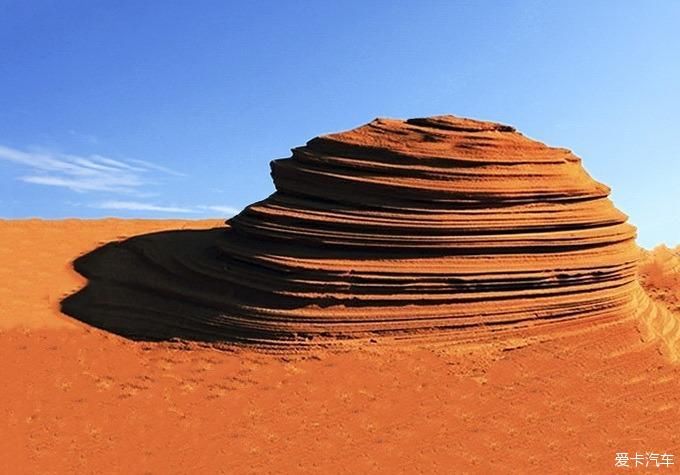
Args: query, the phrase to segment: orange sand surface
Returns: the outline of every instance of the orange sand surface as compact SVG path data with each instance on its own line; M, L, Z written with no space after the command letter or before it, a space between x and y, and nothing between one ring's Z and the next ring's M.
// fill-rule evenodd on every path
M135 342L89 327L60 313L60 301L86 283L72 268L72 260L107 242L149 232L172 229L205 229L222 225L222 221L138 221L110 219L97 221L0 221L0 411L0 473L363 473L367 472L446 473L674 473L680 463L680 440L677 427L680 397L679 371L656 341L642 340L638 322L626 318L552 340L503 351L489 347L370 345L343 350L313 349L284 356L241 348L219 349L187 342ZM650 267L650 253L641 280L656 301L664 301L677 318L677 279L654 277L662 269L665 277L678 270L664 253L664 266ZM616 452L675 454L675 466L621 469L614 467Z

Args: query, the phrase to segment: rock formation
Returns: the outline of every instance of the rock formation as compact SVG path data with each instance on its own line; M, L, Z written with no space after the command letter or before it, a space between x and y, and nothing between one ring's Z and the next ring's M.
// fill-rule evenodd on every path
M108 249L118 262L135 262L134 273L105 277L82 260L78 269L90 278L90 287L65 310L81 319L134 337L171 336L268 344L316 344L351 339L475 340L508 336L520 331L531 334L551 334L610 322L632 315L637 259L634 229L608 199L609 188L593 180L569 150L554 148L528 138L506 125L447 116L405 120L379 119L350 131L317 137L292 152L292 157L271 162L276 193L247 207L221 230L177 244L169 260L143 240L130 247ZM125 295L134 302L122 309L116 299ZM97 280L111 284L106 292L96 291Z

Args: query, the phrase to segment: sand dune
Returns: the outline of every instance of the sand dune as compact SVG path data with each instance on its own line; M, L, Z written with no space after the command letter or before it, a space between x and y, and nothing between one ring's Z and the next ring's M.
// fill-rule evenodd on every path
M642 314L642 318L645 323L646 335L652 335L662 341L671 359L675 361L680 360L680 310L680 248L671 249L666 246L660 246L651 251L644 253L640 265L639 277L642 284L645 288L647 293L656 303L654 310L651 314Z
M643 254L641 265L641 271L646 277L649 283L657 287L672 286L680 280L680 250L676 249L672 249L664 245L661 245L652 250Z
M658 341L641 338L639 320L627 318L538 344L522 344L508 352L480 346L459 350L461 345L398 346L375 343L345 351L316 349L302 356L275 356L240 347L221 352L199 344L133 342L90 327L59 313L59 300L85 284L71 266L71 261L106 242L146 233L214 229L221 222L135 221L116 220L47 222L37 221L0 222L3 256L0 315L0 378L9 382L0 393L0 417L5 423L0 441L0 473L343 473L425 472L432 473L614 473L615 452L656 451L680 455L680 434L674 429L680 405L679 366L671 364ZM639 313L649 315L660 307L644 303ZM649 471L672 473L674 467Z

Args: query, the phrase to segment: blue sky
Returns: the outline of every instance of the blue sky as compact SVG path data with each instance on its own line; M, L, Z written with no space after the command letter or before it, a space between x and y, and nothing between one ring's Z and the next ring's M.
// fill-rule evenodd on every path
M225 217L272 192L268 162L318 134L351 128L379 116L408 117L448 113L510 123L529 136L576 151L594 177L613 187L615 202L639 228L641 245L680 243L680 27L680 2L598 1L535 2L531 1L343 1L192 1L0 0L0 216L8 218L39 217Z

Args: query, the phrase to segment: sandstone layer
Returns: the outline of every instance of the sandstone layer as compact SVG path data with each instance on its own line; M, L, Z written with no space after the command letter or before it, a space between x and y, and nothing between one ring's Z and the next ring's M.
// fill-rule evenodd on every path
M634 315L637 255L634 229L608 199L610 189L592 179L572 152L530 139L506 125L447 116L404 120L378 119L350 131L317 137L292 152L292 157L273 161L271 166L276 192L263 201L248 206L222 228L198 234L140 238L133 242L108 246L76 263L77 269L91 279L89 287L64 303L64 311L82 320L136 338L178 337L269 344L313 344L358 339L478 340L512 335L519 331L550 336L568 330L607 324ZM111 264L107 272L101 270L102 259Z

